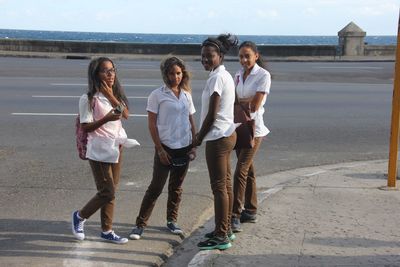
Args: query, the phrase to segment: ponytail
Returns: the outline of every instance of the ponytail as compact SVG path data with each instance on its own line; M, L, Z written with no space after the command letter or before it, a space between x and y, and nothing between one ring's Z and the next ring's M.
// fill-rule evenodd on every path
M202 47L207 46L212 46L217 48L218 54L223 55L225 55L232 47L236 47L238 43L238 39L235 35L229 34L220 34L219 36L215 38L211 37L207 38L202 44Z

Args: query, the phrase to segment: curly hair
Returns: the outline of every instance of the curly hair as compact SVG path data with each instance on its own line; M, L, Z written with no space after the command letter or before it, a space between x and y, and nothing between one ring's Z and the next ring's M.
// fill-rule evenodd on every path
M179 87L188 92L191 92L190 78L190 74L187 69L185 64L184 61L177 57L173 56L171 56L162 61L160 65L160 68L163 80L164 81L166 85L170 86L171 85L168 77L169 70L170 71L173 66L177 66L181 69L183 76L181 81L179 85Z

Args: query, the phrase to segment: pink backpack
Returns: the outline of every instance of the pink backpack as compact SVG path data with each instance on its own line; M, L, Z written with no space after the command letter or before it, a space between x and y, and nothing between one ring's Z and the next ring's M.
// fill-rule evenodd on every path
M86 156L87 146L87 142L88 134L82 127L80 121L80 116L78 113L78 115L76 118L75 125L76 143L79 157L83 160L87 160L88 159ZM95 98L93 98L92 103L92 111L94 108L95 102Z

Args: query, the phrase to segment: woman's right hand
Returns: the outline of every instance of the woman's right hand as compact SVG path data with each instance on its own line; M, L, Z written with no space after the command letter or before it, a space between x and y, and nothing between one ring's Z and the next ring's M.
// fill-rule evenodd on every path
M162 164L168 166L171 164L171 157L167 152L166 150L162 149L161 149L157 151L159 157Z
M104 118L107 122L110 121L115 121L121 119L122 114L120 113L114 113L114 109L113 109L107 113L104 117Z

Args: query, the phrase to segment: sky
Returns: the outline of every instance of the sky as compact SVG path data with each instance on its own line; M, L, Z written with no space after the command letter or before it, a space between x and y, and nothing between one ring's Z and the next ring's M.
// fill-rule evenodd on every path
M335 35L350 22L354 22L369 35L397 35L398 28L400 0L149 0L145 1L109 0L0 0L0 29L52 30L61 31L112 32L136 33L195 34L208 34L231 33L239 35Z

